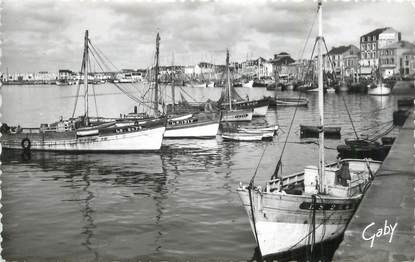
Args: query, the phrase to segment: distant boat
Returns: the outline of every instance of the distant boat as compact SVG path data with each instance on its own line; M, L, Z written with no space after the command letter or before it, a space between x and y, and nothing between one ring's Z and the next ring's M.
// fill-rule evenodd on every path
M261 99L257 100L253 100L249 101L250 100L237 101L233 101L232 104L232 108L240 110L245 110L252 111L254 117L255 116L265 116L268 110L269 104L270 103L268 99ZM222 103L221 108L226 109L229 105L229 103Z
M222 113L222 117L221 121L226 122L251 121L256 109L260 110L265 107L264 111L268 109L268 104L264 105L257 101L243 101L231 83L229 65L229 50L227 50L226 55L226 75L227 77L226 82L226 86L227 87L223 88L221 96L218 102L218 105ZM256 112L258 113L266 115L266 112L260 112Z
M306 98L285 97L278 97L276 98L270 97L267 98L270 100L270 104L268 104L272 107L278 106L279 107L283 107L302 106L308 106L309 102L310 101Z
M222 116L221 121L224 122L248 122L252 120L253 114L253 110L251 109L247 109L239 110L235 109L233 110L226 110L222 111Z
M390 94L391 92L391 88L387 87L385 83L384 83L381 82L374 86L368 86L368 94L370 95L385 96Z
M342 92L348 92L349 90L349 88L347 84L343 83L341 83L339 87L339 91Z
M248 88L252 88L254 83L254 80L251 80L245 83L242 83L242 87Z
M168 119L167 124L166 131L164 135L165 138L209 138L216 137L219 127L220 117L215 113L199 113L195 114L189 114L181 116L173 117Z
M301 137L317 137L319 136L320 130L318 126L304 125L300 125L300 133ZM327 137L340 138L341 135L340 130L341 132L341 127L331 127L325 126L324 129L324 136Z
M278 126L272 126L268 127L249 127L241 128L243 127L231 128L225 128L222 132L222 136L224 140L245 141L254 141L267 140L272 139L275 135L278 129Z
M370 158L374 160L383 161L387 155L394 141L394 138L388 137L382 137L382 144L375 141L370 141L363 139L345 139L345 144L337 146L337 150L340 158L344 159L345 158L352 158L361 159Z
M336 90L332 87L330 87L325 90L327 93L335 93Z
M60 80L56 80L55 84L58 86L63 86L70 85L70 84L67 79L58 79Z

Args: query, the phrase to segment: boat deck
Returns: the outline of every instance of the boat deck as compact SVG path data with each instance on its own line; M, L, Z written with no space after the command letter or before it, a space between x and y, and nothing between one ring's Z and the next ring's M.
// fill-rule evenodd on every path
M414 114L411 113L401 130L390 151L379 171L377 176L366 194L345 232L344 239L340 245L334 256L333 261L415 261L415 197L414 128ZM391 228L396 225L393 234ZM378 232L378 236L374 235ZM373 238L373 246L371 246ZM386 229L385 224L388 225Z

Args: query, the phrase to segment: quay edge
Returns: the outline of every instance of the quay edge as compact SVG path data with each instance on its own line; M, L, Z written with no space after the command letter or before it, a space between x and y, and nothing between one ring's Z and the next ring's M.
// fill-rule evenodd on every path
M414 134L414 114L412 108L410 114L403 127L400 129L399 134L371 186L361 202L359 207L349 224L345 232L343 240L334 255L333 261L415 261L415 167L414 158L415 154L414 145L415 141ZM383 235L389 230L385 230L385 222L389 225L397 224L391 239L391 234ZM374 235L382 230L382 234L378 237ZM373 245L371 248L372 237L373 236ZM371 240L364 240L363 236L367 239Z

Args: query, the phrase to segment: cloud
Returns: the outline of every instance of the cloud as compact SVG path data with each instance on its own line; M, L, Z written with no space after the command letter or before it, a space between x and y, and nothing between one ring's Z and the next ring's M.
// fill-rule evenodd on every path
M202 59L224 64L226 48L230 48L232 59L240 61L248 57L261 57L270 58L275 53L286 51L292 54L295 58L299 57L312 23L315 19L316 3L312 1L262 1L258 2L216 1L157 2L129 1L54 1L50 0L38 1L33 0L17 1L6 0L3 6L2 29L2 72L7 66L10 71L56 71L60 68L79 70L82 52L84 30L89 29L91 41L101 50L120 68L143 68L152 64L157 31L161 33L161 43L160 52L162 64L171 64L174 52L176 64L196 63ZM391 26L402 32L403 38L412 41L415 37L412 20L415 13L415 9L409 3L325 1L323 8L325 38L329 47L344 44L358 44L359 36L378 27ZM316 32L316 24L309 39L309 46L303 57L308 57Z

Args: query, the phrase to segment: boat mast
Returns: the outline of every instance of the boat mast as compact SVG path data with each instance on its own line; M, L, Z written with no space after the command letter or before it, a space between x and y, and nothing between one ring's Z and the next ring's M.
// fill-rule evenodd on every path
M158 94L158 83L159 65L159 44L160 40L159 33L157 33L156 42L156 56L155 75L154 101L154 106L155 114L158 115L158 105L159 101Z
M229 105L229 110L232 110L232 106L231 89L230 77L229 62L229 49L227 49L226 52L226 69L227 77L228 89Z
M88 30L85 31L84 46L84 80L85 96L85 100L84 98L85 104L85 126L87 126L89 125L88 114L88 65L89 59L88 48Z
M175 70L174 63L174 51L172 54L172 65L171 82L172 80L171 84L172 100L172 109L174 113L175 111L175 94L174 77Z
M324 149L324 106L323 83L323 72L322 68L323 64L322 49L323 48L322 43L323 39L322 16L322 2L323 1L319 0L318 5L318 25L319 23L318 30L318 102L319 106L320 126L321 129L319 133L319 168L318 166L319 172L319 186L318 191L321 193L327 193L325 180Z

